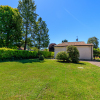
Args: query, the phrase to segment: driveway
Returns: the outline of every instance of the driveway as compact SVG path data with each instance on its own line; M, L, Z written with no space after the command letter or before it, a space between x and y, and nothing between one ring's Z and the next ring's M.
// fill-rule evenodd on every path
M85 61L88 62L92 64L100 67L100 62L95 60L91 61Z

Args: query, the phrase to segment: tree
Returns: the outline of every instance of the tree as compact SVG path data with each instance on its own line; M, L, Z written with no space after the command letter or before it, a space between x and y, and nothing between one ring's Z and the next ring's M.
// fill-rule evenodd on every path
M35 42L34 41L35 46L39 49L41 48L45 48L48 47L49 41L49 37L48 33L49 29L48 29L46 24L44 20L43 22L41 17L40 17L37 22L36 22L34 31L32 35L33 39Z
M90 44L88 43L93 43L94 47L92 48L98 48L99 42L97 38L96 37L92 37L88 39L87 43Z
M11 6L2 6L1 4L0 9L0 47L7 46L5 47L10 47L15 45L13 44L19 42L22 38L22 32L21 28L22 24L22 19L18 11L18 9L14 8L9 7Z
M55 43L51 43L49 46L49 51L55 52L54 51L54 45L57 45Z
M18 8L22 18L23 18L23 32L24 36L23 34L25 42L24 50L26 50L26 46L28 42L28 39L27 39L29 35L30 34L31 34L33 27L35 23L36 17L37 19L37 14L35 13L36 9L36 6L33 0L19 0Z
M62 44L64 42L68 42L68 40L64 39L66 40L62 40Z

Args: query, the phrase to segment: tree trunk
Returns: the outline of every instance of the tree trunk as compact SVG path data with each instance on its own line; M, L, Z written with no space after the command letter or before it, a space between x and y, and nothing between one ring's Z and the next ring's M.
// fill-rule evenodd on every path
M26 26L26 31L25 42L24 50L26 50L27 40L27 32L28 24L28 20Z

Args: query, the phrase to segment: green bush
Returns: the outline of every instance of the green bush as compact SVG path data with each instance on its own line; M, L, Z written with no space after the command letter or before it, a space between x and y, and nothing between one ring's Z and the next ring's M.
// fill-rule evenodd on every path
M77 48L77 47L70 45L71 46L67 46L67 52L69 55L69 57L73 63L78 63L79 61L79 52Z
M50 57L54 57L54 53L47 51L38 51L40 52L33 51L19 50L7 48L0 48L0 60L16 60L20 59L18 60L22 59L26 59L35 58L39 58L40 55L42 55L47 58Z
M20 50L13 49L5 48L0 48L0 60L12 60L23 59L32 58L36 58L37 56L37 52L36 51L32 51Z
M45 51L38 51L38 56L42 55L46 58L53 57L54 59L54 53L53 52Z
M50 55L53 59L54 57L54 52L52 52L48 51L52 54Z
M34 47L29 48L34 51L38 52L38 48Z
M69 61L69 55L64 51L60 51L62 52L58 52L56 56L57 61L58 60Z
M95 57L100 56L100 49L98 47L97 49L93 48L93 56L95 60Z
M44 60L44 56L42 55L40 55L39 60Z

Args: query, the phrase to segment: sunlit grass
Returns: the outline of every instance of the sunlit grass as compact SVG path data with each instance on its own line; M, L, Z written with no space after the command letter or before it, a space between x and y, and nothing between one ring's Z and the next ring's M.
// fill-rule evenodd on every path
M55 60L51 60L47 59L43 61L39 61L38 59L31 59L29 60L22 60L16 61L0 62L0 100L90 100L94 99L95 100L99 100L100 98L100 67L93 65L87 62L81 62L77 64L71 63L58 62Z

